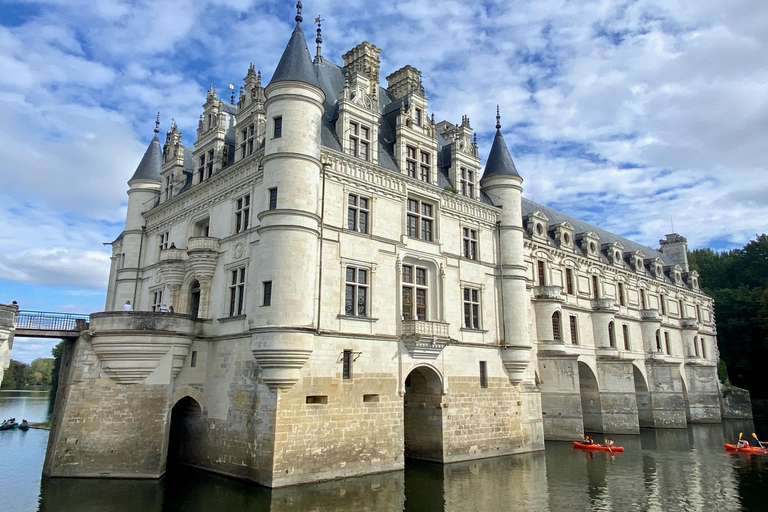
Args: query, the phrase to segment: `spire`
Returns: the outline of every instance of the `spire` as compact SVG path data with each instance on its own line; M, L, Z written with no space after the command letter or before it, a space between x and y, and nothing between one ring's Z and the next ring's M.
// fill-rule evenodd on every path
M520 176L512 159L500 130L501 127L499 109L497 105L496 124L496 132L483 175L483 179L492 176L497 175Z
M154 135L144 155L129 182L136 180L148 180L160 182L160 176L162 169L162 150L157 135L159 132L159 111L155 123Z
M304 34L301 28L301 4L300 0L297 4L296 26L273 75L270 84L282 81L295 81L304 82L319 87L315 69L312 63L312 59L309 53Z
M316 50L316 55L314 61L315 64L322 63L323 59L321 53L322 36L321 31L321 16L319 14L315 21L317 25L317 36L315 41L317 45Z

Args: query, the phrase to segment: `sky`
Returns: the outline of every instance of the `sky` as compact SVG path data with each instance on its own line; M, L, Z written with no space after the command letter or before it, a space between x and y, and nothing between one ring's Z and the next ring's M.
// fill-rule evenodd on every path
M315 51L313 18L323 17L323 58L343 65L342 54L366 39L380 48L382 85L387 75L408 63L421 71L431 114L457 124L468 114L482 154L487 155L494 132L496 104L501 110L502 133L523 179L524 196L652 247L672 230L688 238L690 248L729 249L742 246L768 226L768 3L763 0L649 0L425 1L305 0L303 26L312 55ZM294 27L295 2L247 0L86 1L82 0L0 1L0 304L17 300L22 310L92 313L104 308L111 243L124 228L127 184L153 135L155 116L160 111L162 141L173 118L182 132L184 145L191 145L209 85L227 98L230 82L239 88L252 61L268 83ZM12 357L25 362L50 355L51 341L19 338Z

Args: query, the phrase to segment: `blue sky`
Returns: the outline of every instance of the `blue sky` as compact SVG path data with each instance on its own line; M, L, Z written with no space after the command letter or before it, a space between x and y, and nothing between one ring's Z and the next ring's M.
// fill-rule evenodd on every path
M523 178L526 196L653 247L671 228L688 238L691 247L731 248L741 246L768 226L768 59L768 3L762 0L724 2L679 0L588 1L542 0L534 2L393 0L385 2L308 0L304 2L304 29L314 55L314 17L323 14L323 56L341 65L341 55L365 39L381 48L381 79L408 63L422 71L431 113L455 123L468 114L486 155L494 132L495 105L500 104L503 133ZM163 133L175 119L190 146L209 84L226 96L230 82L239 87L251 61L268 81L294 26L295 2L240 0L192 1L113 1L57 0L0 2L0 200L0 304L18 300L23 309L89 313L103 308L109 262L109 243L120 233L125 213L127 183L153 134L155 113L160 110ZM26 361L49 354L51 343L18 339L13 358Z

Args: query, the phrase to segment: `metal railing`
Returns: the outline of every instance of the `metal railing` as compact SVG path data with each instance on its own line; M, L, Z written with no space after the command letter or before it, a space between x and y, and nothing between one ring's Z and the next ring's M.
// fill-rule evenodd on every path
M47 331L80 331L87 328L90 315L34 311L19 311L16 320L16 329L23 329Z

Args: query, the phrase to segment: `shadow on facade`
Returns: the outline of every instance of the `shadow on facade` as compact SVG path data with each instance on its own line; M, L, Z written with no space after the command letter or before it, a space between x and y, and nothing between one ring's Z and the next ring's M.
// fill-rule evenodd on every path
M586 363L578 361L579 380L584 430L586 432L602 432L603 428L601 404L598 385L596 377L590 368Z
M633 364L633 372L638 414L639 427L653 427L654 423L650 393L645 379L641 371Z
M203 445L205 427L200 404L190 396L185 396L172 407L167 456L167 468L171 469L180 464L197 465L199 461L199 456L195 448Z

